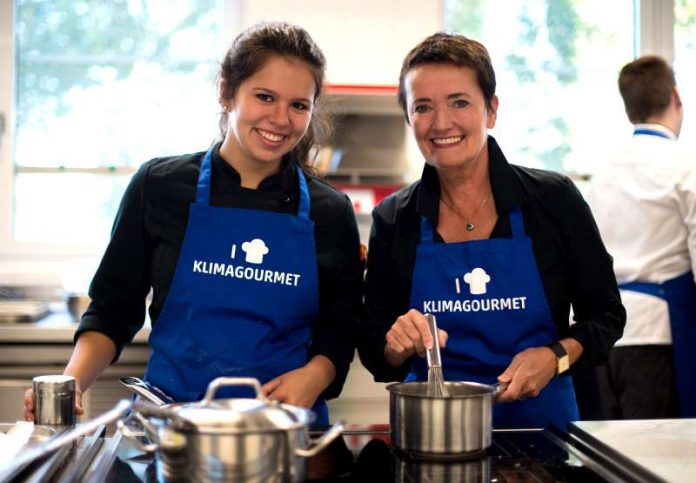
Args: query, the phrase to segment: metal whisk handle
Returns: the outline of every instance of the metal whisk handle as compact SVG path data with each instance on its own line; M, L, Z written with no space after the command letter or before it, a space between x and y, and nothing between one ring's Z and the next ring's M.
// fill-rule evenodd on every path
M427 350L427 357L429 367L437 366L441 366L441 360L439 344L436 317L432 314L425 314L426 319L428 323L431 333L433 337L433 344L431 349Z

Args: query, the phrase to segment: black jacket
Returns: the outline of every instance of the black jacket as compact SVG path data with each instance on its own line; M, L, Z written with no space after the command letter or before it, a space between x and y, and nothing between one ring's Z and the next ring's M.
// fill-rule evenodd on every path
M589 208L572 181L557 173L508 164L496 141L489 135L488 142L490 180L499 217L490 238L511 238L509 215L511 209L521 206L527 235L531 237L534 254L552 316L561 338L572 337L578 340L584 348L582 357L574 367L583 367L603 361L609 350L622 333L626 315L620 299L611 259L604 246ZM365 300L360 326L358 348L362 362L375 376L378 381L402 380L410 369L410 361L394 369L384 361L385 335L398 316L405 314L410 308L411 281L420 234L420 218L423 214L437 227L440 190L436 169L426 164L421 179L387 198L374 211L368 254ZM572 303L575 323L569 326L569 311ZM444 242L436 231L435 242Z
M190 204L195 200L196 184L204 152L187 155L154 159L144 164L133 177L123 197L112 231L112 236L90 288L92 303L79 324L75 337L88 330L99 331L112 339L117 347L117 358L125 343L129 342L144 323L146 297L152 287L152 298L149 314L154 328L170 287L188 221ZM342 388L354 351L353 337L361 303L363 265L360 259L360 243L353 207L347 196L313 176L307 176L310 199L310 218L314 224L319 283L319 317L315 322L309 357L320 354L332 359L337 371L336 378L323 395L327 398L336 397ZM211 205L264 210L282 213L297 214L299 192L296 168L286 161L281 172L264 180L257 190L241 188L239 174L218 155L219 145L214 148L212 163Z

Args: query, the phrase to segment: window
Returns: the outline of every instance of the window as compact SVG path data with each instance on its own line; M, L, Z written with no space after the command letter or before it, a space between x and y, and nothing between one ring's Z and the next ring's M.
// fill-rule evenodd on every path
M215 83L218 64L228 41L223 22L224 2L220 0L54 0L20 0L14 3L14 117L11 130L14 162L11 237L19 244L43 243L103 247L124 189L132 173L146 160L161 155L200 151L216 138L218 107Z
M496 73L500 103L496 128L492 131L511 163L579 174L587 174L591 161L603 145L629 129L616 85L616 78L619 68L634 57L634 6L632 0L605 1L601 0L533 0L522 2L506 2L504 9L497 0L445 0L446 24L448 28L480 41L488 48Z
M696 63L696 0L675 0L674 63L675 75L684 107L684 120L680 137L680 141L692 146L696 145L696 72L693 67Z
M233 35L250 15L252 0L0 0L0 261L102 253L123 189L138 166L152 157L205 149L218 135L215 78L218 63ZM591 167L603 145L631 132L615 85L619 68L640 53L654 52L672 58L672 50L658 38L660 33L671 39L671 18L675 18L675 69L686 107L684 133L696 129L696 92L693 69L687 68L696 61L695 0L528 0L524 2L501 2L494 0L441 0L444 26L481 40L489 49L498 78L498 91L501 101L498 124L494 130L511 162L581 174L591 173ZM280 19L291 13L294 23L313 22L311 3L298 0L263 10ZM644 18L663 19L652 35L643 24ZM334 42L351 47L350 39L344 36ZM342 61L330 56L329 64Z

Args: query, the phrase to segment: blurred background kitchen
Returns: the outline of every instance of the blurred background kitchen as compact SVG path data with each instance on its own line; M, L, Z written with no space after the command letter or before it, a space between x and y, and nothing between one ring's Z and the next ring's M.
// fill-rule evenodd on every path
M353 199L364 244L370 231L370 210L380 199L421 175L422 158L409 137L396 101L396 85L401 61L410 46L437 30L455 30L482 41L489 48L498 77L501 117L493 133L513 163L555 170L571 174L581 188L592 172L598 149L630 134L632 127L626 119L616 85L617 70L638 55L653 53L672 60L686 110L680 143L694 143L696 127L696 0L530 0L504 3L493 0L0 0L0 422L21 418L23 393L34 376L61 372L70 354L75 320L84 309L89 281L108 239L113 218L129 178L139 165L152 157L205 150L217 136L218 105L214 78L218 62L234 36L243 28L260 20L285 20L304 26L327 54L329 87L323 103L334 121L335 134L315 156L318 170ZM354 423L388 422L388 394L355 360L341 399L331 402L333 416ZM85 418L100 413L130 392L118 384L118 377L143 374L148 354L146 325L120 359L84 396Z

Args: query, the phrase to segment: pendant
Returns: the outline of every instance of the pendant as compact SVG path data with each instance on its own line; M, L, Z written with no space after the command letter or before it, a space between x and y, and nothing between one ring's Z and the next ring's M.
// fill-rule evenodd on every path
M467 231L473 231L473 230L475 227L476 226L472 223L470 222L466 224L465 227Z

